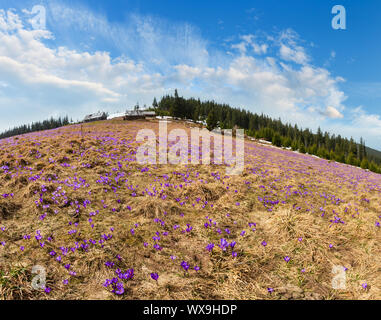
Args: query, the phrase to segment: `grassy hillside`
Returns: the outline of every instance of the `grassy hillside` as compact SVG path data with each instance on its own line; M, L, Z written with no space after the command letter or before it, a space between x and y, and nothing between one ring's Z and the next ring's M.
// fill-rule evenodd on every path
M245 169L242 175L228 177L223 166L160 165L144 166L135 163L135 153L138 145L135 141L136 132L142 128L150 128L158 132L158 122L113 120L82 125L77 125L0 140L0 298L5 299L381 299L381 264L380 209L381 175L350 166L264 145L249 140L245 142ZM47 290L35 290L31 288L32 268L37 265L46 268ZM335 290L332 286L334 266L345 271L346 289ZM189 129L190 123L175 122L168 125L168 129L179 128ZM155 272L159 277L157 282L150 277Z

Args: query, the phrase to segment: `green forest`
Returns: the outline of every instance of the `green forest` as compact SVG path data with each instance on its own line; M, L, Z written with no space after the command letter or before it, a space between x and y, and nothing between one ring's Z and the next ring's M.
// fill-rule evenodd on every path
M46 130L58 128L70 124L72 121L69 122L69 120L67 116L66 117L55 119L53 117L47 120L42 121L38 122L34 122L31 124L24 125L18 126L8 130L1 133L0 134L0 139L7 138L23 134L34 132Z
M302 153L306 153L327 159L360 167L364 169L368 169L374 172L381 173L381 159L375 150L370 149L365 146L365 141L361 138L359 142L326 132L322 132L320 127L315 134L309 129L300 128L296 125L286 124L279 119L273 119L263 114L259 115L239 108L234 108L226 104L220 104L213 101L205 101L201 102L200 99L191 98L187 99L179 96L176 89L174 95L165 95L158 103L156 97L153 102L153 107L157 114L161 116L170 116L182 119L191 119L195 121L205 121L209 130L219 127L222 129L232 129L236 127L244 129L247 136L272 142L273 145L280 147L290 148L295 151L297 150Z

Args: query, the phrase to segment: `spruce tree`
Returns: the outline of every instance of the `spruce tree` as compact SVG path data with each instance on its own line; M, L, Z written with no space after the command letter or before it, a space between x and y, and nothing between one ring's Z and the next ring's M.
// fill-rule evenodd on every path
M207 122L207 128L210 132L211 131L217 127L217 121L213 110L211 110L208 115L206 122Z

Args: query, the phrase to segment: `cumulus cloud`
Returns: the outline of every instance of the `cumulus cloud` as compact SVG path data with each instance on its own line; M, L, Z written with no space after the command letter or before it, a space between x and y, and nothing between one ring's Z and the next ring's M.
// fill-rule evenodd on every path
M365 139L366 145L380 150L381 132L381 119L379 115L367 112L362 105L350 110L347 115L347 121L345 122L340 121L340 122L331 124L330 129L333 132L340 135L348 137L352 137L358 141L361 137Z
M298 35L292 29L269 35L242 35L229 43L234 52L230 54L222 50L211 47L207 40L203 39L196 28L186 23L174 25L167 21L149 16L131 15L125 25L110 23L105 16L97 14L86 8L69 7L53 1L48 4L48 30L33 30L27 27L25 21L13 11L0 11L0 106L3 116L0 120L0 128L36 120L58 114L68 114L74 118L80 118L86 113L102 109L106 111L124 110L138 101L142 104L150 104L154 96L159 97L178 88L181 94L224 102L256 112L262 112L316 130L325 120L342 119L346 115L344 103L347 98L338 86L344 79L332 76L327 69L314 66ZM73 37L79 41L70 42Z
M275 42L280 46L279 53L281 59L303 65L307 64L310 60L310 58L307 54L304 47L299 44L300 41L299 36L295 31L291 29L283 30L275 40Z
M162 75L152 72L147 74L143 69L143 65L122 56L112 59L110 53L97 51L93 53L74 50L62 46L52 47L48 46L45 41L53 39L52 33L48 31L28 29L13 11L0 11L0 40L2 44L0 48L0 79L2 86L0 93L0 108L2 112L0 126L4 129L16 124L34 121L57 114L68 114L74 117L82 117L84 113L95 111L106 106L122 106L126 109L128 103L136 102L136 95L140 95L156 93L163 89L161 85ZM18 110L24 110L17 117Z
M309 61L302 47L292 48L284 44L281 44L280 50L280 54L281 58L287 61L292 61L299 64L305 64Z
M356 127L360 127L370 131L374 133L379 139L381 136L381 119L379 115L374 114L370 114L365 111L362 106L359 106L351 111L352 115L352 122L355 126Z
M343 114L341 114L338 110L331 106L327 106L326 111L325 109L324 115L332 119L336 119L343 118Z
M249 35L244 35L240 37L242 41L231 46L233 49L237 49L241 54L246 54L247 52L251 50L257 55L266 54L269 47L268 44L264 43L260 43L256 42L255 36L251 34L247 34Z

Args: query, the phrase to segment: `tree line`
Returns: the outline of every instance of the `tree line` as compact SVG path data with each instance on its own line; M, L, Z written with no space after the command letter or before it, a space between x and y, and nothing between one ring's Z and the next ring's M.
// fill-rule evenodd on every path
M66 117L60 117L56 119L52 117L50 119L42 121L34 122L31 124L24 125L18 126L0 133L0 139L7 138L23 134L40 131L58 128L61 127L68 125L73 121L71 119L70 122L68 116L64 116Z
M226 104L221 104L214 101L200 101L200 99L191 98L187 99L179 96L176 89L174 95L164 95L158 103L156 97L153 102L153 107L158 115L165 116L170 116L182 119L191 119L195 121L205 121L208 129L212 130L217 127L224 129L232 129L236 127L244 129L247 136L272 142L273 145L280 147L291 148L292 150L310 154L323 158L360 167L364 169L368 169L374 172L381 173L381 159L373 155L368 156L367 148L362 137L359 142L355 142L353 138L349 139L341 136L324 132L319 128L315 134L308 128L300 128L296 125L286 124L279 119L274 119L262 114L261 115L238 108L234 108Z

